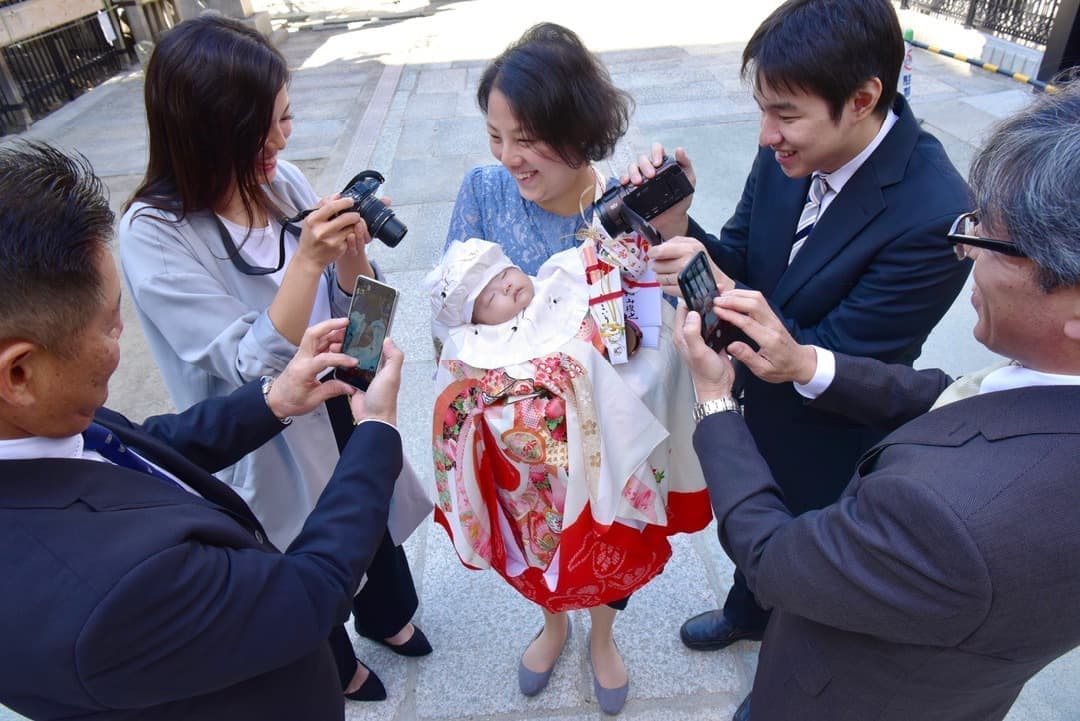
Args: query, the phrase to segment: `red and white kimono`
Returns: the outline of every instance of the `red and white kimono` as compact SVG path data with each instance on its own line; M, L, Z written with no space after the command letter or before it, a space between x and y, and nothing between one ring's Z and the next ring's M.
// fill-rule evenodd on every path
M604 347L589 311L589 295L581 253L575 249L552 256L535 278L535 300L519 317L497 326L462 325L446 332L436 377L437 390L432 431L437 496L435 517L448 533L463 564L474 569L493 568L523 595L552 612L592 607L626 597L658 574L671 554L669 535L703 529L712 518L701 470L691 444L693 392L689 374L675 352L669 332L674 311L664 302L664 323L657 348L642 347L626 362L613 367L598 349Z

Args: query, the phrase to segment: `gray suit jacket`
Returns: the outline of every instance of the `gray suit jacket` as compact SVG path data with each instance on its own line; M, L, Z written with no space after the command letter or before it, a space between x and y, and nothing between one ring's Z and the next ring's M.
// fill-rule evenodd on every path
M1033 387L977 396L925 413L950 380L938 371L923 371L837 354L837 379L813 405L895 430L863 456L845 493L833 506L792 518L763 458L747 451L754 443L741 417L730 412L706 417L695 431L695 445L706 476L722 544L744 575L760 602L775 609L762 646L751 708L755 721L855 721L990 721L1003 718L1027 679L1052 660L1080 643L1080 514L1080 485L1075 466L1080 454L1080 387Z

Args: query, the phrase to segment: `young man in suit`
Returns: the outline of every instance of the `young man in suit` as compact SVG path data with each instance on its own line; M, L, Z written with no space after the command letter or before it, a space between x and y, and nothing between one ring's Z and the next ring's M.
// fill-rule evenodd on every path
M30 718L257 720L279 718L339 721L344 717L342 690L326 638L347 617L356 588L385 531L391 493L402 464L401 440L394 426L402 354L388 342L385 365L366 394L354 393L350 406L359 423L330 482L298 538L283 553L271 545L254 515L232 490L211 475L283 431L290 417L308 412L333 395L354 392L341 381L318 382L318 375L332 366L356 363L339 351L346 319L330 320L307 331L298 352L280 376L246 385L229 396L211 399L177 415L157 416L139 426L102 406L119 359L120 281L108 246L114 219L90 166L43 144L0 148L0 374L0 576L5 580L0 606L0 702Z
M817 344L835 351L909 365L919 356L923 342L962 289L970 264L957 264L943 236L951 221L969 206L967 188L938 141L920 129L910 107L895 91L904 51L899 23L889 0L790 0L775 10L756 31L744 50L742 72L751 81L761 112L760 147L736 210L718 237L708 234L687 215L689 198L653 221L667 240L649 253L666 293L678 295L677 272L701 249L707 250L720 289L749 288L761 291L798 341ZM783 491L790 510L797 514L829 504L841 494L855 459L881 436L879 430L808 407L789 386L773 386L744 373L737 384L749 429ZM760 639L768 618L737 571L723 609L705 612L684 622L679 635L688 647L699 650L720 649L739 639ZM631 181L651 176L664 151L657 146L630 171ZM689 176L694 171L681 148L675 156Z
M1075 469L1080 447L1080 177L1080 82L1044 96L997 129L976 159L970 176L976 211L958 216L948 235L960 258L974 258L972 303L976 311L975 339L1004 358L999 364L953 383L945 374L831 352L795 339L761 293L736 288L715 301L715 313L757 342L759 351L736 341L727 350L762 381L793 387L814 407L892 432L862 456L841 499L824 509L795 517L731 397L734 369L727 355L711 352L700 339L700 318L680 308L675 343L691 369L699 401L694 443L707 480L721 543L760 600L774 610L761 650L752 694L735 715L760 721L859 719L942 721L995 721L1004 718L1026 681L1050 661L1080 644L1080 619L1074 611L1080 591L1080 487Z

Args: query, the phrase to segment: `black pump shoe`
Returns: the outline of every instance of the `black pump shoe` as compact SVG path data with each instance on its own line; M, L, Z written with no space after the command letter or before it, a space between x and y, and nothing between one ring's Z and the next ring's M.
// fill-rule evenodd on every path
M411 637L405 642L401 644L395 645L389 643L383 639L377 638L371 638L371 640L389 649L400 656L411 657L420 657L425 656L431 653L433 649L425 635L417 625L413 624L414 631Z
M357 662L370 672L367 678L360 688L353 692L344 694L345 698L356 701L381 701L387 698L386 689L376 673L360 661Z

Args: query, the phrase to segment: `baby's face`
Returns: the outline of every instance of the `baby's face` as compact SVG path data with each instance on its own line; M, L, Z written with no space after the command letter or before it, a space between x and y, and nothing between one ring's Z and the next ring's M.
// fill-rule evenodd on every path
M474 303L472 323L490 325L500 324L513 318L530 304L534 296L534 289L532 279L517 267L508 267L493 278L485 287Z

